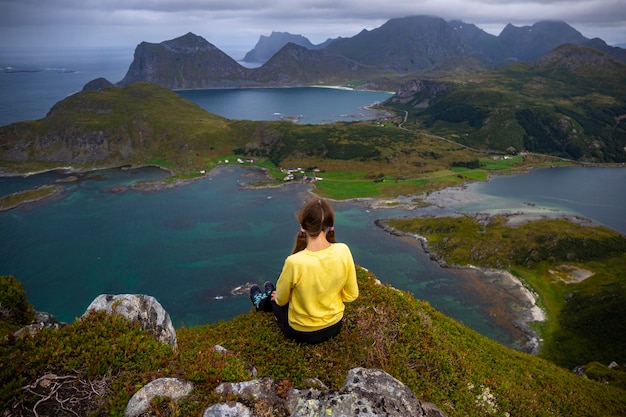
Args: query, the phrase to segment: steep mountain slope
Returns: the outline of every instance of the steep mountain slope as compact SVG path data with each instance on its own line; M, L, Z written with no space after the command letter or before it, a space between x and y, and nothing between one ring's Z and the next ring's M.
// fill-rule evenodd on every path
M348 81L373 77L383 72L376 67L370 67L343 56L329 53L325 50L311 50L304 47L289 43L279 51L265 64L261 67L253 70L257 79L272 80L272 84L283 85L329 85L342 84Z
M233 82L246 78L246 72L244 68L223 52L203 38L192 33L188 33L184 36L157 44L142 42L135 50L134 59L126 75L118 84L124 86L140 81L162 85L174 89L220 87L227 87Z
M339 38L328 42L325 48L316 49L326 44L314 46L302 36L274 32L263 58L271 53L272 58L259 68L244 68L213 45L202 38L191 33L175 39L156 44L143 42L136 49L134 59L125 77L118 84L122 86L139 81L155 83L172 89L195 88L290 86L317 84L364 84L378 77L374 84L386 89L395 84L393 80L415 72L449 71L466 73L514 62L524 62L534 59L559 45L567 43L590 46L605 52L622 62L626 62L626 51L620 48L611 47L599 39L588 40L565 22L540 22L530 27L507 26L498 37L488 34L474 25L456 21L448 23L441 18L426 16L412 16L390 20L377 29L362 32L350 38ZM297 42L283 43L291 39Z
M448 23L455 31L461 40L473 50L480 57L486 62L500 62L503 56L507 56L505 47L497 37L486 32L475 25L460 21L455 20Z
M470 49L462 43L452 27L440 18L425 16L413 16L396 19L391 19L380 27L371 31L365 30L351 38L339 39L332 42L325 50L342 55L366 65L379 67L381 70L394 73L406 73L428 69L434 65L450 59L459 57L470 53Z
M564 22L550 21L542 21L530 26L516 27L510 24L505 27L498 37L505 49L508 56L505 58L514 58L521 61L529 61L548 52L557 46L565 43L582 44L589 40L582 35L582 34Z

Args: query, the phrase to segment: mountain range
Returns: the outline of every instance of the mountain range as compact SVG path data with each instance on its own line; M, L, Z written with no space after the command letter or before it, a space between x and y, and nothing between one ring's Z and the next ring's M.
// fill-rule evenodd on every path
M157 44L144 42L137 46L133 61L126 75L118 84L122 86L139 81L151 82L173 89L304 85L327 84L359 85L365 83L367 88L373 88L367 82L419 72L424 73L448 69L479 70L496 68L516 62L528 62L563 44L572 44L591 47L607 54L622 63L626 63L626 50L608 45L601 39L589 39L565 22L553 21L542 21L531 26L517 27L509 24L498 36L492 35L472 24L428 16L412 16L401 18L391 19L377 29L364 30L352 37L331 39L319 45L314 45L303 36L274 32L268 37L261 37L255 48L246 54L245 61L265 61L259 68L246 68L203 38L192 33Z
M471 25L420 16L393 20L373 31L363 31L352 38L335 39L322 49L311 49L289 42L260 67L247 69L201 37L191 33L160 44L140 43L128 72L117 88L102 78L86 84L83 94L73 95L55 105L41 122L13 124L0 129L0 159L16 166L25 162L110 165L121 162L149 160L157 155L187 159L191 148L205 150L206 129L218 134L209 147L210 153L219 148L225 155L235 149L243 155L266 156L277 165L293 157L330 159L337 148L354 159L370 159L387 151L388 138L377 148L359 141L372 136L351 125L354 142L335 144L308 150L294 138L318 136L322 142L329 138L322 128L303 134L291 134L299 128L281 125L279 134L259 123L253 128L214 117L170 91L174 89L311 85L340 85L397 92L383 104L403 119L388 120L403 128L394 130L395 139L410 131L424 132L449 138L470 149L501 153L531 152L591 163L626 163L626 65L620 57L625 50L609 47L601 40L586 40L575 30L562 22L541 22L528 31L509 26L496 38ZM200 166L199 161L175 163L186 168ZM253 146L237 138L261 138ZM413 161L419 169L433 162ZM204 119L212 128L197 123ZM566 43L549 50L561 40ZM572 44L577 40L588 46Z
M258 42L252 50L247 53L243 59L244 62L255 63L265 63L277 52L284 46L289 43L293 43L311 50L322 49L332 42L331 38L321 44L315 45L307 38L301 35L296 35L285 32L276 32L274 31L268 36L261 35Z

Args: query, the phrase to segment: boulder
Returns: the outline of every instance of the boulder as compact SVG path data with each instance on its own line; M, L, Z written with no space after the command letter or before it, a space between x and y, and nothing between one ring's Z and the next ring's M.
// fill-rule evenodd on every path
M109 313L116 313L122 315L132 322L137 323L144 329L153 335L159 341L177 349L177 340L175 330L169 315L157 300L151 296L140 294L121 294L117 295L107 294L101 294L90 304L83 316L85 316L92 311L105 311Z
M167 397L176 400L188 395L193 390L193 383L175 378L161 378L152 381L143 387L132 396L128 403L124 413L124 417L136 417L141 415L150 410L150 403L154 397Z

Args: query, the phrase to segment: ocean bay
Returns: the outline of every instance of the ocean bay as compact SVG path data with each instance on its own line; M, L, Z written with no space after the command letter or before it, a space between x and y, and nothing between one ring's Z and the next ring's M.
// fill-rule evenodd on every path
M229 89L183 90L176 92L181 96L197 104L209 112L231 119L261 120L289 120L301 123L320 124L341 121L359 121L373 119L378 116L378 112L367 107L385 100L392 94L384 92L351 90L326 87L290 87L288 88L251 88Z
M40 309L52 312L65 321L80 315L94 296L104 292L143 292L156 296L166 307L177 324L194 324L228 318L250 309L248 297L232 297L230 290L249 281L275 280L298 230L294 215L301 203L310 197L309 186L294 184L277 188L249 190L241 187L241 183L258 179L257 174L238 167L219 168L211 177L179 187L154 192L128 191L121 193L108 192L112 187L131 186L135 181L158 178L159 172L154 169L97 171L86 175L76 182L64 184L65 191L53 201L36 203L0 213L0 229L7 238L0 248L0 273L14 275L24 283L30 300ZM381 277L391 276L399 287L405 287L417 278L445 286L446 274L420 250L384 232L372 223L383 214L358 203L336 203L338 237L353 248L355 260ZM384 210L384 216L407 215L404 210ZM2 189L19 178L3 178L0 184ZM47 181L59 179L49 175Z
M102 293L145 293L155 296L171 314L176 325L191 325L225 319L250 310L248 297L232 295L231 290L248 282L275 280L291 248L297 229L294 214L301 203L312 196L308 185L292 184L276 188L244 189L242 183L259 180L260 171L231 166L217 169L206 178L178 187L152 192L139 191L132 188L136 182L161 179L168 174L156 168L114 169L85 173L75 182L63 183L64 191L52 200L26 205L0 214L0 229L5 237L0 245L0 274L11 274L23 282L30 301L38 309L50 312L66 322L82 314L93 298ZM529 174L497 177L486 183L473 183L465 189L453 190L457 197L457 205L416 209L374 209L366 202L336 202L338 238L351 246L357 263L369 269L381 280L431 303L437 309L485 335L512 347L518 347L527 336L514 321L518 311L529 307L514 294L490 283L478 270L441 268L423 252L415 240L390 235L375 225L375 219L489 210L491 201L478 208L476 201L494 192L488 187L507 181L523 181L512 188L533 190L536 195L544 195L540 185L554 183L544 175L572 179L571 188L575 192L588 184L604 184L623 197L626 171L620 168L561 168L534 170ZM511 212L519 212L524 207L552 215L574 215L595 218L593 208L624 204L604 194L605 199L586 206L591 212L567 203L576 199L560 198L560 204L543 211L543 202L530 195L503 196L495 209L503 212L509 203ZM5 194L34 184L53 183L70 174L55 172L26 177L0 178L0 193ZM619 230L622 217L614 212L604 224ZM509 321L498 322L492 317L496 313ZM125 192L110 192L126 186Z

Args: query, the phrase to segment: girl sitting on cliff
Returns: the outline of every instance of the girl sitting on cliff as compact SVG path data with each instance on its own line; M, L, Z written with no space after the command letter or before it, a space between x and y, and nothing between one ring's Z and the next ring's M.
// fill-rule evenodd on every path
M346 244L336 242L334 230L334 210L328 202L322 199L313 199L303 206L297 216L301 228L298 234L293 252L286 260L275 287L271 282L265 282L264 293L256 284L250 289L250 297L257 310L273 311L279 326L286 337L301 343L317 344L336 336L341 330L345 303L355 300L358 296L358 289L355 266L350 250Z

